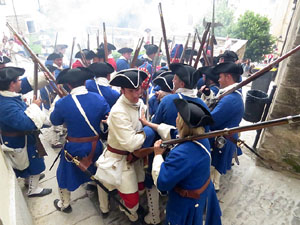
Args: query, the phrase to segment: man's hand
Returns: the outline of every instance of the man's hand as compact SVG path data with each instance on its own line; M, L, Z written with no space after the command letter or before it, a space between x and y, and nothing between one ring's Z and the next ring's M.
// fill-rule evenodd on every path
M32 103L38 105L40 108L42 101L40 98L38 100L36 95L33 96L33 97Z
M205 85L203 85L200 89L201 91L204 95L209 96L211 91L210 88Z
M160 139L161 140L157 140L154 144L154 151L155 155L162 155L165 151L166 149L165 148L161 148L160 145L162 144L162 140Z
M143 125L143 126L147 126L149 122L148 122L146 118L144 109L142 109L141 112L140 118L139 119Z

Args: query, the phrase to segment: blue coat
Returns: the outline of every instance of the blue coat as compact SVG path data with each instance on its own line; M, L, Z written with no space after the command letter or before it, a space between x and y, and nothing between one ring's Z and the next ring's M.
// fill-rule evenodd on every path
M211 127L211 131L217 130L221 130L227 128L237 127L241 121L244 113L244 106L242 97L239 91L230 94L222 98L218 103L211 113L215 123ZM211 144L214 150L212 152L212 164L221 174L225 174L227 170L231 170L231 165L234 152L237 150L237 146L229 140L227 139L225 146L221 149L216 148L214 144L214 139L211 139ZM236 140L238 138L238 134L234 134L233 136Z
M152 120L152 122L157 124L164 123L171 125L176 126L176 122L177 114L178 112L174 103L173 100L176 99L180 98L178 93L174 94L171 94L164 97L161 101ZM205 103L199 98L192 98L181 94L181 95L183 99L193 101L204 106L209 110Z
M157 188L161 191L169 191L169 197L166 208L166 224L177 225L203 225L203 212L206 211L206 225L221 225L221 212L216 194L211 180L206 190L201 194L199 199L197 199L182 197L173 189L177 186L186 190L192 190L201 188L206 182L210 176L210 147L208 139L203 139L198 142L205 146L206 150L194 142L185 142L174 147L161 165L159 175L157 181Z
M120 96L120 93L119 93L115 90L110 87L111 86L106 86L98 85L99 88L103 96L108 104L109 104L110 108L113 106ZM86 83L86 87L88 90L88 91L97 93L99 94L96 84L95 80L87 80Z
M152 74L153 76L154 70L154 69L152 65L152 61L148 60L150 59L145 59L145 62L138 68L147 69L147 70L151 76Z
M53 125L59 125L66 124L67 128L68 136L73 137L91 137L95 135L79 111L73 100L71 95L68 95L57 101L54 110L50 115L50 119ZM103 120L110 110L109 106L104 98L95 93L89 92L86 94L76 96L86 114L87 117L94 129L100 134L100 122ZM82 184L90 180L74 163L66 161L63 151L61 154L60 161L57 171L57 179L59 188L67 189L70 191L74 191ZM81 143L67 142L64 147L72 156L86 157L90 153L92 146L91 142ZM96 148L93 162L96 161L102 152L102 143L99 141ZM89 171L94 175L96 171L96 168L93 163L89 168Z
M32 131L36 130L37 128L34 123L24 112L26 110L27 106L20 96L14 97L7 97L0 95L0 130L7 132ZM29 167L24 170L20 171L15 169L16 176L25 178L31 175L36 175L40 173L45 170L44 158L39 158L35 145L36 143L34 135L27 135L27 147L29 162ZM4 141L8 147L17 148L23 148L25 144L25 136L15 137L10 137L2 136ZM32 89L28 82L27 78L22 78L21 89L22 87L21 93L24 94L32 90Z
M117 70L117 72L125 69L129 69L130 67L130 66L127 60L123 58L119 58L116 62L117 68L116 72Z

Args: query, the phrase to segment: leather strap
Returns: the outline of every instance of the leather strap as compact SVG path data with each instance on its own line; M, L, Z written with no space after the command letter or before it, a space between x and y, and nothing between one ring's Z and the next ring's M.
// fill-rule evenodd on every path
M108 149L111 153L112 152L116 154L123 155L129 155L129 152L128 151L124 151L113 148L109 145L107 145L107 151Z
M18 137L27 135L32 134L34 133L30 131L12 131L14 132L1 131L0 134L4 135L2 136L11 137Z
M210 177L209 177L205 184L200 188L199 189L189 190L182 189L182 188L178 186L177 185L174 189L175 193L176 192L182 197L197 199L199 199L201 194L205 191L210 183L211 180Z
M92 163L93 158L95 153L96 147L99 140L99 136L87 137L82 137L78 138L67 136L67 138L66 139L71 142L80 143L92 142L92 147L91 151L87 157L83 157L80 161L80 165L79 166L82 171L84 171L88 169L88 168Z

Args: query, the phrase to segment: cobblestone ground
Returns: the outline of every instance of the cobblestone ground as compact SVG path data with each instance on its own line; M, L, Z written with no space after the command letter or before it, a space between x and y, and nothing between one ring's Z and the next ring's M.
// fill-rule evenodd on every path
M239 157L240 165L235 165L232 170L225 175L221 177L221 187L218 196L223 213L222 220L224 225L300 225L300 180L288 176L288 175L270 170L256 165L255 157L248 149L243 149L244 154ZM50 167L58 152L58 149L52 149L48 142L52 137L48 129L43 129L43 140L49 156L45 158L47 169L45 172L46 176L41 182L43 187L52 188L54 193L42 198L28 198L27 201L36 225L126 225L130 224L126 216L120 212L116 204L111 200L111 211L107 219L103 219L100 212L96 194L87 193L83 186L71 194L73 212L70 214L65 214L57 211L52 203L59 196L56 178L56 170L58 163L49 171ZM243 132L240 139L244 140L251 146L254 140L256 131ZM164 206L167 199L164 196L161 200L161 217L164 218ZM20 179L19 182L25 197L27 189L24 187L23 180ZM146 198L144 194L141 199L142 204L146 209ZM242 125L250 124L243 120Z

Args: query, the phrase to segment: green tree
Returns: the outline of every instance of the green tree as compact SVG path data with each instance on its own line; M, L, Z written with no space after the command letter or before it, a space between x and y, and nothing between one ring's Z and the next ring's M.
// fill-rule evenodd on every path
M259 61L263 59L263 55L271 53L272 49L272 46L275 42L275 40L270 33L270 20L266 17L258 14L254 14L254 12L250 11L245 11L244 15L240 16L237 23L232 27L231 36L240 39L248 40L244 58L249 58L253 61Z
M234 8L229 7L228 2L228 0L216 0L215 5L215 22L217 23L221 23L222 25L215 28L215 36L220 37L227 37L228 33L231 31L231 27L234 22ZM211 5L211 9L207 11L201 20L196 26L200 34L203 33L204 29L202 22L204 17L206 21L212 22L212 7Z

